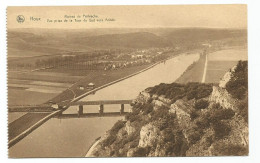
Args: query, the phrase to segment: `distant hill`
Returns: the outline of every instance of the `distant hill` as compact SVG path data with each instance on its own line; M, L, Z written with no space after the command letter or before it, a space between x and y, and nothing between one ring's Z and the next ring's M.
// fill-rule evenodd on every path
M74 43L84 44L83 45L94 47L112 47L139 48L159 47L164 47L171 46L171 43L166 39L151 33L145 32L138 32L134 33L116 34L111 34L95 36L76 38Z
M81 31L71 31L65 30L64 33L52 31L46 31L45 33L41 31L38 32L34 31L30 33L30 31L8 31L8 53L9 57L24 56L35 56L44 55L61 54L65 52L88 51L100 49L121 48L141 48L162 47L173 46L168 40L164 38L151 33L145 32L126 33L118 34L91 35L87 32Z
M50 55L56 53L62 52L62 49L57 48L59 47L51 46L56 44L48 45L51 44L53 42L51 38L47 38L42 36L31 33L25 32L27 33L21 32L9 32L8 35L8 55L12 57L13 56L26 56L24 57L43 55Z
M204 42L227 40L230 42L238 42L242 44L247 42L247 29L221 29L199 28L110 28L112 29L105 28L103 29L8 29L8 57L23 56L32 56L51 55L56 54L56 55L78 51L90 51L99 49L122 48L142 48L159 47L176 46L199 45Z
M199 28L188 28L184 29L178 29L170 31L169 29L166 33L161 33L161 36L169 40L174 44L181 44L194 43L198 43L207 41L211 41L227 39L233 39L235 40L243 38L243 39L247 40L247 31L244 29L217 29Z

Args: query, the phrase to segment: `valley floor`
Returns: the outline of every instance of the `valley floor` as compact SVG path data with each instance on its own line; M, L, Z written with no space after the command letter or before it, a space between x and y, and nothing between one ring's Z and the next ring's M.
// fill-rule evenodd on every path
M82 70L79 75L79 70L72 70L68 71L60 70L48 70L48 72L44 71L34 72L31 74L17 74L13 72L9 73L8 90L8 106L17 105L32 105L41 104L47 102L51 100L57 103L64 101L73 99L75 95L78 96L82 94L88 90L80 90L79 87L82 86L86 87L90 83L94 83L96 87L98 87L121 78L137 72L150 66L152 64L148 64L144 65L138 66L122 69L114 70L107 71L103 70Z
M206 69L205 83L218 83L225 73L231 69L229 68L231 68L236 65L239 60L247 60L247 50L244 48L237 47L233 48L208 53L208 59ZM176 80L177 83L199 82L201 82L203 77L204 69L206 60L206 56L201 56L199 60L195 62L189 67L187 69L181 77Z

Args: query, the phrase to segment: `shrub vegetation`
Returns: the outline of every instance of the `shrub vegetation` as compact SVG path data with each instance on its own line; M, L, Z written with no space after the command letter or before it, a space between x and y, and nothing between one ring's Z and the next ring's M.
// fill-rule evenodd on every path
M187 151L191 145L197 143L202 137L205 138L206 146L207 148L214 144L216 155L243 155L248 153L247 149L241 146L230 144L216 144L230 135L231 128L228 121L234 117L235 113L231 108L224 108L218 103L212 104L208 110L209 102L204 99L212 93L212 84L193 83L181 84L175 83L167 84L163 83L146 90L151 94L155 94L159 96L163 95L174 102L180 99L182 99L187 102L191 107L187 108L187 110L190 114L191 121L189 121L190 125L187 127L188 131L194 131L192 132L187 132L188 139L186 139L183 133L184 129L176 115L169 112L169 107L163 105L155 110L151 99L146 103L136 103L132 105L132 112L127 114L125 117L131 124L135 128L135 132L129 134L125 131L121 129L125 126L125 121L118 121L111 129L109 135L106 140L102 141L101 144L104 150L110 149L110 156L126 156L129 149L134 148L133 156L140 157L148 156L151 151L155 152L157 147L160 147L167 156L185 156ZM231 79L226 86L229 93L235 98L239 99L238 114L240 115L247 121L248 117L247 72L247 62L239 61L237 67L232 75ZM160 134L155 144L144 148L138 147L141 128L148 123L159 129ZM214 129L214 133L206 133L208 128L210 132ZM120 129L121 130L120 134L120 139L117 138ZM194 105L190 105L193 101L194 101Z
M195 83L191 82L191 83L184 84L174 83L168 84L162 83L158 85L151 88L148 88L147 91L152 94L163 95L170 99L174 102L186 96L188 100L195 99L200 99L206 97L210 95L212 91L212 85L210 84Z
M208 101L204 100L199 100L195 102L194 108L197 109L203 109L207 108L209 104Z
M213 123L212 124L213 128L215 132L215 139L220 140L218 139L222 139L227 136L228 136L231 130L230 126L226 123L222 122L218 120Z
M226 85L226 88L227 90L234 98L241 99L245 98L247 94L248 88L248 62L246 61L239 61L237 65L237 66L232 74L232 76L230 80Z

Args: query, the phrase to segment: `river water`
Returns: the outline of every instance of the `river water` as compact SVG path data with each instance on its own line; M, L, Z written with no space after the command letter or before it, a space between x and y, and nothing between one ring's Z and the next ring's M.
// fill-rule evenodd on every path
M15 145L9 149L9 157L84 157L87 151L96 138L104 134L108 130L119 120L125 118L122 116L116 116L112 117L99 117L77 118L68 118L64 119L52 118L34 131ZM146 71L100 90L95 93L80 100L80 101L95 100L123 100L134 99L143 89L162 83L170 83L175 81L186 69L190 64L199 59L199 54L188 54L190 55L183 54L168 60L164 63L161 63ZM104 105L104 112L114 112L119 111L121 105ZM88 106L83 108L85 113L96 112L99 110L98 106ZM69 114L77 112L77 107L71 107L62 114ZM126 112L130 106L126 104L125 108Z

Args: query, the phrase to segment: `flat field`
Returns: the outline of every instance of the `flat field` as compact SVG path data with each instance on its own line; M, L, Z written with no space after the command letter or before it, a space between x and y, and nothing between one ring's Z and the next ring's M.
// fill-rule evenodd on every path
M45 102L51 98L55 97L58 94L56 93L45 93L32 91L22 90L15 88L8 88L8 104L9 106L24 105L34 105L41 104Z
M201 56L199 60L188 67L186 71L176 80L177 83L181 83L196 82L201 82L203 74L204 68L206 57L207 56Z
M205 82L208 83L219 83L220 79L224 76L224 74L228 71L234 66L236 65L239 60L247 60L248 57L246 48L236 47L235 48L231 48L214 52L208 54L208 61L206 73L206 78ZM179 83L197 82L201 82L203 74L203 72L205 64L205 57L201 57L200 59L189 67L188 68L180 78L175 81Z
M227 72L233 67L236 65L239 60L246 60L248 59L247 50L246 48L236 47L238 48L233 48L217 51L209 54L208 57L208 63L206 75L206 83L219 83L220 80L224 75Z
M233 48L217 51L209 54L208 59L210 61L231 61L246 60L248 59L247 50L246 48L236 47L238 48Z
M83 78L79 76L75 76L71 77L70 74L62 73L50 72L36 71L34 72L27 72L29 73L21 72L8 72L8 104L9 106L18 105L34 105L43 103L50 99L54 97L70 86L79 79Z
M208 83L218 83L222 77L223 77L226 72L230 70L230 68L231 68L236 65L238 61L210 61L209 60L206 74L206 78L205 82Z
M50 69L31 72L28 73L16 71L8 72L8 106L17 105L32 105L41 104L51 100L58 103L59 102L72 99L76 96L80 95L87 90L80 90L78 86L87 86L90 82L94 83L96 87L100 86L118 79L127 76L143 69L151 65L152 64L145 64L145 65L130 67L122 69L110 70L107 71L103 70L78 70Z

